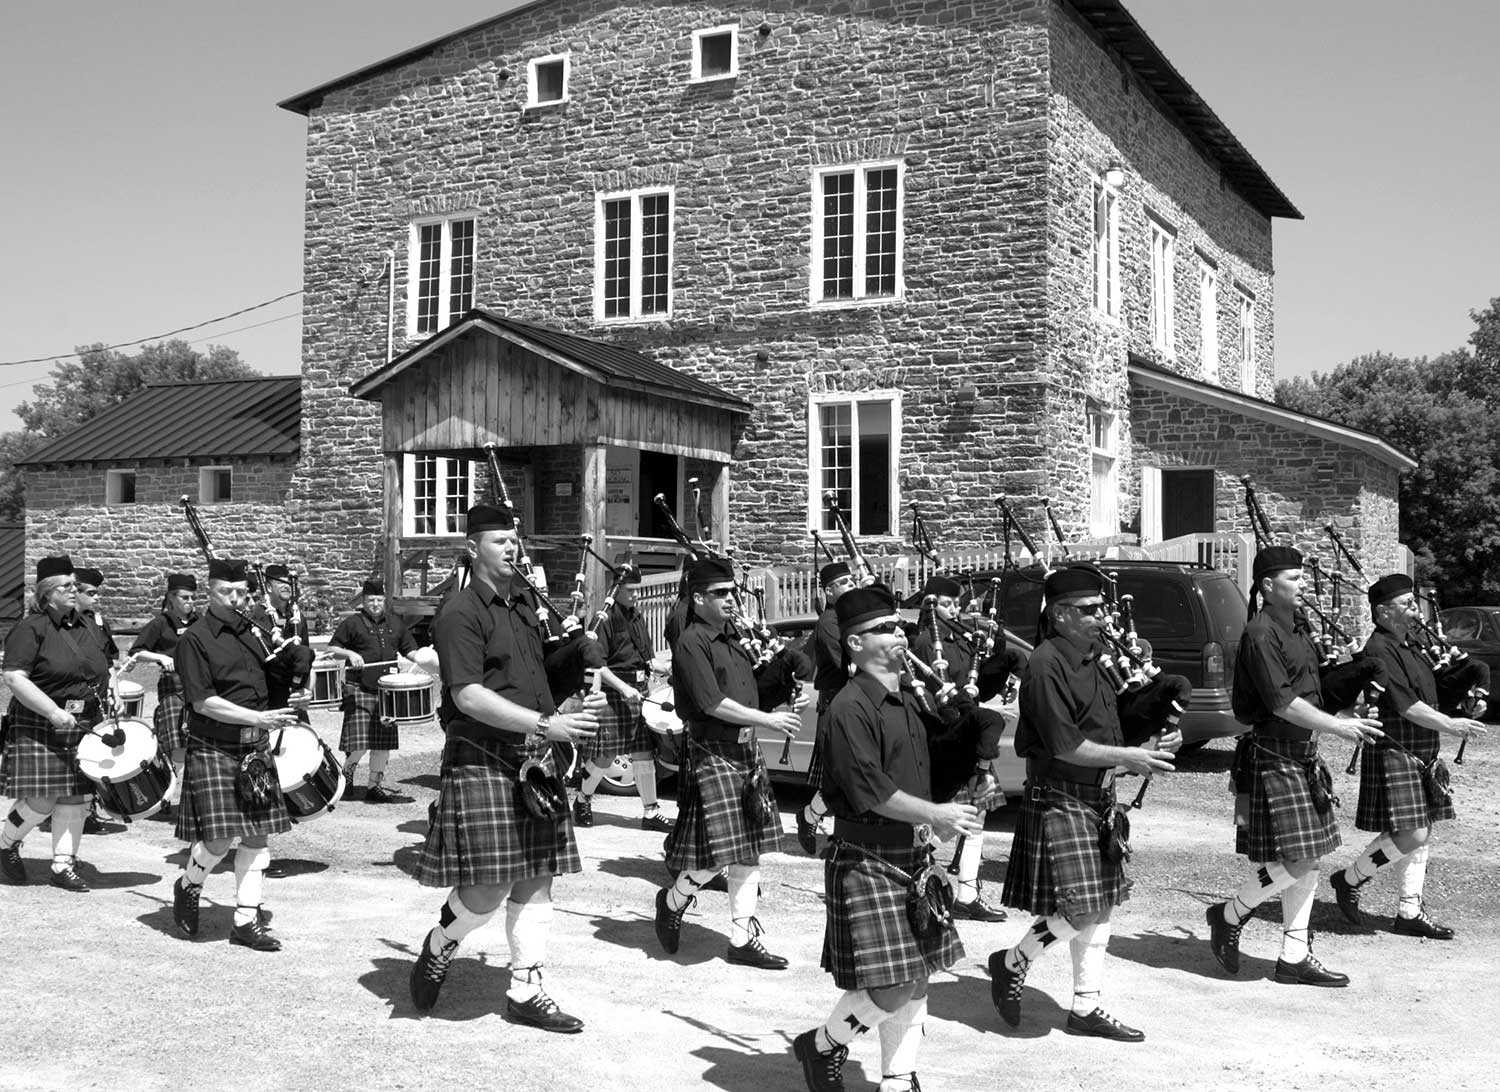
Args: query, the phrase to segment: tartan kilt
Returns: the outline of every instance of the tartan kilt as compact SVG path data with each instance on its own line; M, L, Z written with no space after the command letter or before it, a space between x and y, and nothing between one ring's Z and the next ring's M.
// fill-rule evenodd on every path
M594 736L577 744L580 761L588 762L599 761L608 762L621 755L653 751L655 746L653 735L642 716L639 705L633 708L625 698L610 686L604 689L607 705L599 716L599 725Z
M451 765L443 764L436 821L428 830L415 877L424 886L445 887L511 883L536 877L578 872L582 870L570 816L557 823L531 817L518 798L516 778L495 765Z
M1394 747L1368 743L1361 754L1361 777L1355 827L1360 830L1379 833L1428 827L1434 822L1456 818L1450 797L1435 802L1428 794L1421 773L1421 762L1413 755Z
M881 846L863 847L858 843L834 842L825 859L826 907L822 967L833 975L836 985L844 990L882 988L920 980L954 965L965 953L953 923L930 941L919 940L912 931L906 912L909 879L926 865L926 848Z
M816 721L814 740L809 759L809 764L806 776L809 787L815 792L821 792L824 769L824 745L826 713L826 707L819 710Z
M74 754L75 747L98 718L79 717L74 729L66 731L55 729L47 720L17 701L12 701L8 710L9 730L3 758L0 762L0 794L14 798L37 797L48 799L74 795L91 796L94 791L94 783L78 770Z
M161 753L169 755L174 750L186 748L189 739L186 726L187 710L185 698L180 678L175 671L162 671L157 688L157 704L153 714L153 726Z
M395 721L383 722L379 710L379 692L366 690L356 685L346 683L344 689L342 727L338 747L345 755L362 750L394 751L399 749L399 731Z
M1307 783L1307 762L1323 763L1313 742L1256 737L1247 750L1249 773L1248 825L1236 829L1236 851L1255 863L1318 858L1342 845L1333 808L1323 814L1317 810Z
M1049 789L1046 782L1027 782L1010 854L1002 898L1005 906L1023 909L1042 916L1060 914L1071 923L1125 902L1132 884L1122 865L1106 860L1100 849L1100 826L1107 809L1115 806L1114 787L1104 788L1069 783L1064 791Z
M212 743L190 735L183 778L183 787L175 831L177 838L185 842L212 841L241 837L284 833L291 828L291 819L280 793L265 812L248 813L240 803L235 791L235 782L242 758L254 748L239 745Z
M758 743L739 744L702 741L689 737L679 775L678 817L665 843L666 864L673 873L688 870L719 869L736 864L756 866L762 853L779 850L782 832L774 794L767 781L767 792L775 818L772 822L754 824L743 814L742 795L746 779L758 770L764 777L765 761Z

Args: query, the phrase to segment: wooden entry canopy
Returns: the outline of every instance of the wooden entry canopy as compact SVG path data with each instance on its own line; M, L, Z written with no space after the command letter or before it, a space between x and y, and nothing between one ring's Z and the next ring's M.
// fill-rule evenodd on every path
M727 542L729 468L734 440L750 416L752 405L637 351L476 309L351 386L353 397L381 403L384 480L385 577L394 595L402 587L401 554L402 546L437 545L431 538L419 543L402 536L402 460L408 454L430 454L484 461L483 446L531 449L569 447L580 449L582 469L577 523L568 530L592 535L601 550L606 540L606 449L613 447L659 452L717 465L711 504L711 537ZM598 591L604 583L602 565L591 564L589 584ZM538 527L523 525L523 534L534 534Z

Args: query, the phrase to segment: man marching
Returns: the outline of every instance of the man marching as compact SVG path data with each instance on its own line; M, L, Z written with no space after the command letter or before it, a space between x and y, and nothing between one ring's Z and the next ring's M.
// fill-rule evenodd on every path
M1404 574L1391 574L1376 581L1367 593L1376 627L1363 652L1385 666L1387 686L1378 706L1385 737L1363 748L1356 828L1378 833L1356 860L1330 877L1340 909L1353 924L1366 924L1360 908L1360 889L1384 867L1395 868L1400 900L1391 928L1398 934L1437 940L1453 939L1454 930L1433 921L1426 913L1422 898L1432 824L1455 816L1447 784L1447 770L1438 753L1442 734L1464 739L1485 733L1484 725L1469 717L1450 717L1439 711L1438 690L1432 666L1408 642L1409 626L1419 611L1413 581Z
M1337 717L1323 709L1317 651L1308 633L1294 622L1303 573L1303 555L1292 547L1269 546L1255 555L1249 619L1238 649L1233 692L1235 718L1252 726L1246 751L1249 798L1248 824L1236 832L1237 850L1260 867L1230 900L1210 906L1206 912L1212 953L1226 973L1238 974L1240 931L1256 906L1279 894L1282 902L1283 939L1274 977L1280 983L1330 987L1348 986L1348 976L1327 970L1312 952L1310 918L1317 883L1319 858L1340 845L1329 773L1318 751L1317 737L1324 733L1355 741L1380 738L1380 721L1369 717Z
M175 773L175 796L163 805L162 812L170 815L172 806L180 801L187 744L187 708L174 658L178 643L187 630L199 618L195 608L197 581L193 574L172 573L167 576L166 589L161 611L142 629L129 652L133 659L156 664L160 669L153 723L160 751L168 756Z
M908 894L932 863L930 837L981 836L980 812L969 804L933 803L926 726L916 698L899 686L906 643L895 601L880 588L849 590L837 601L837 620L856 673L826 711L824 789L834 824L832 847L825 864L826 918L822 965L844 992L823 1026L801 1033L793 1044L811 1092L842 1092L842 1070L851 1043L878 1027L881 1050L881 1092L902 1092L918 1088L916 1069L926 1012L929 975L951 967L964 952L952 923L935 920L919 936L908 914Z
M840 596L856 586L847 562L831 562L820 569L819 576L825 607L815 625L809 646L814 672L813 685L818 694L816 707L818 723L806 778L813 794L808 804L796 814L796 836L800 847L810 856L816 854L818 828L828 810L821 789L823 758L823 719L834 698L849 679L844 662L835 607Z

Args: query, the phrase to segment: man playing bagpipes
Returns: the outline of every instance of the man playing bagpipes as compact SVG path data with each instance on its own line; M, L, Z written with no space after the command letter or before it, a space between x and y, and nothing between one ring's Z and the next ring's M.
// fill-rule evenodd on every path
M252 603L248 612L252 620L271 632L271 651L275 657L266 664L270 706L277 709L287 705L291 694L306 687L314 659L307 623L293 599L290 568L283 564L272 564L264 568L260 601ZM305 712L300 719L307 721Z
M840 596L855 587L855 580L846 561L833 561L820 568L818 577L825 607L819 617L807 647L813 666L813 683L817 696L818 723L806 778L813 794L808 804L796 814L796 836L800 847L810 856L816 854L818 826L828 811L821 789L823 758L823 719L834 698L849 679L843 657L835 606Z
M945 878L933 864L932 837L982 836L982 813L972 804L934 802L928 734L935 727L913 690L903 688L906 642L895 600L882 588L847 590L836 603L837 620L853 675L826 711L824 791L835 826L825 865L826 915L822 964L843 992L823 1026L799 1034L793 1044L810 1091L839 1092L850 1044L878 1027L881 1055L881 1092L901 1092L918 1088L916 1068L926 1012L929 975L950 968L964 953L946 905L951 898Z
M1027 781L1008 865L1003 898L1006 905L1038 915L1016 946L989 955L992 1001L1008 1026L1019 1026L1022 990L1029 967L1045 950L1066 939L1072 950L1074 991L1067 1032L1130 1042L1142 1041L1145 1034L1118 1021L1099 1005L1103 968L1113 909L1127 898L1128 823L1115 798L1116 767L1144 776L1171 771L1181 732L1162 723L1137 727L1151 734L1131 739L1123 733L1117 687L1101 659L1107 616L1104 575L1091 565L1076 565L1052 571L1045 579L1041 637L1021 681L1017 750L1027 761ZM1153 685L1181 692L1183 685L1163 673Z
M1446 767L1438 753L1442 734L1467 739L1487 731L1473 716L1446 712L1452 707L1441 701L1434 668L1409 638L1411 625L1419 609L1412 579L1403 574L1391 574L1376 581L1367 591L1376 628L1365 645L1364 655L1384 665L1385 690L1378 707L1384 737L1363 747L1356 828L1378 835L1350 865L1330 876L1340 909L1353 924L1366 924L1360 908L1360 889L1382 869L1391 866L1396 872L1400 901L1391 927L1396 934L1439 940L1453 939L1454 931L1427 916L1422 898L1432 824L1454 817Z
M1276 982L1327 987L1347 986L1348 976L1327 970L1312 952L1310 922L1320 858L1340 844L1329 772L1318 751L1318 735L1327 734L1358 742L1380 737L1380 722L1374 718L1334 716L1326 703L1314 642L1295 617L1303 575L1303 556L1292 547L1266 546L1254 556L1250 616L1239 647L1232 698L1235 718L1252 726L1245 748L1244 787L1248 789L1244 826L1236 826L1236 850L1259 867L1230 900L1210 906L1206 913L1213 956L1228 974L1238 974L1240 931L1256 906L1279 894L1282 902L1283 938L1275 973Z

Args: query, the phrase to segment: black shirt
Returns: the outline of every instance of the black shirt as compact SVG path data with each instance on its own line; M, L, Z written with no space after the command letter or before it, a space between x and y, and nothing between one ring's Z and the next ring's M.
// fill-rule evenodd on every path
M29 615L16 623L4 642L4 670L24 670L31 682L56 703L97 697L107 680L110 665L102 632L92 618L72 610L56 622L50 613L44 611Z
M543 644L537 615L529 603L529 592L520 578L514 576L500 592L478 577L447 601L434 626L434 641L439 657L442 686L442 720L449 735L481 740L517 735L474 720L459 710L453 696L465 686L477 684L527 709L548 715L556 711L544 669Z
M645 618L634 605L628 606L615 603L599 626L598 637L605 651L605 665L611 669L632 672L644 672L655 654Z
M950 626L939 620L939 626L943 653L942 658L946 663L944 673L949 681L961 687L966 683L973 658L967 643L955 638ZM934 666L937 659L931 626L922 626L911 642L912 653L930 666Z
M871 674L860 672L842 688L827 711L823 793L831 815L871 823L892 821L874 811L874 806L885 802L898 790L925 800L930 798L931 767L926 728L913 695L903 690L891 692Z
M715 628L695 617L682 631L673 652L672 679L677 713L689 729L710 726L736 731L743 727L709 716L707 711L716 707L723 699L728 698L752 710L758 708L758 692L753 663L749 653L727 627Z
M165 611L154 616L140 632L129 650L132 654L142 651L146 651L169 656L173 656L180 639L189 627L199 619L195 611L185 621L178 623Z
M362 609L344 619L335 630L330 640L331 645L357 653L367 662L382 662L395 659L398 653L409 656L418 646L400 619L385 612L378 621L372 621ZM391 671L389 667L364 668L357 672L351 668L346 671L346 677L366 691L377 691L379 677Z
M264 646L245 618L212 604L200 619L187 629L178 642L174 660L189 710L189 731L220 725L246 742L259 738L260 730L252 726L227 724L197 711L196 703L216 695L242 708L259 711L268 709L268 686L264 664Z
M1021 682L1016 746L1017 752L1028 759L1048 759L1074 751L1084 740L1107 746L1123 746L1115 692L1102 675L1094 653L1086 653L1059 636L1043 639L1031 656Z
M1321 709L1322 703L1317 651L1310 636L1300 628L1287 628L1277 622L1269 611L1261 610L1247 623L1238 649L1232 699L1234 716L1242 723L1258 726L1274 722L1295 732L1302 730L1274 715L1299 696Z
M819 616L810 641L810 649L814 673L813 682L818 694L818 708L826 708L850 679L842 663L841 635L834 607L829 607Z
M1364 654L1382 663L1386 670L1385 690L1379 702L1379 713L1384 731L1396 742L1410 750L1425 762L1437 756L1440 740L1439 733L1405 719L1406 711L1420 701L1435 709L1439 706L1434 673L1428 661L1407 641L1398 639L1388 630L1378 627L1370 636L1364 648Z

